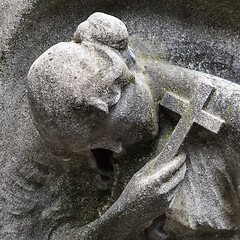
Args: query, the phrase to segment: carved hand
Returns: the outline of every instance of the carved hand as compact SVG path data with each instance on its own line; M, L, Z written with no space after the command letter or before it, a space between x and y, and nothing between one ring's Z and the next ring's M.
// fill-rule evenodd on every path
M175 157L175 158L158 169L155 169L151 166L154 166L157 160L157 158L153 160L144 166L140 171L136 173L128 184L118 200L115 204L123 205L125 209L129 216L132 215L134 225L140 225L158 216L168 210L171 204L176 192L180 182L182 181L185 175L186 170L186 166L185 161L186 157L185 153Z
M140 171L135 174L126 187L117 201L98 219L84 227L79 227L65 230L63 229L50 239L67 239L72 240L76 239L83 240L87 239L96 240L113 240L111 239L119 240L126 239L127 236L137 228L143 224L164 213L169 209L178 187L185 175L186 169L186 165L185 163L186 155L182 154L173 159L173 160L165 164L159 169L150 168L157 162L157 157L144 166Z

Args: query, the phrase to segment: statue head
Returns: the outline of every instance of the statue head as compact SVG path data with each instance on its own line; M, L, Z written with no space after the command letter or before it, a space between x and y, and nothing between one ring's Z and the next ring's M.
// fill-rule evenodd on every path
M61 150L66 153L73 153L77 154L87 149L102 148L116 152L120 152L124 148L146 139L152 138L158 130L155 110L149 90L143 79L143 75L130 69L135 64L135 59L128 47L128 35L125 25L119 20L106 14L96 13L89 17L87 21L80 24L74 35L75 42L60 43L53 46L40 56L31 66L28 76L28 88L29 100L35 124L41 136L55 149ZM114 32L117 27L118 33Z

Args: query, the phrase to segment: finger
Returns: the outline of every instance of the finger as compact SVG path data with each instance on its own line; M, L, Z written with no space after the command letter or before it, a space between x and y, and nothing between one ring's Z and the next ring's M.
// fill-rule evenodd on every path
M186 158L182 156L178 156L180 157L174 158L176 159L170 163L172 164L166 164L169 165L161 169L155 173L147 177L142 178L140 182L141 184L142 185L151 186L152 189L156 189L157 192L161 187L165 186L167 189L171 189L171 184L173 184L172 187L174 187L174 184L178 184L184 177L186 170L186 165L184 161L182 161Z
M186 158L186 154L183 153L177 156L178 157L173 158L173 160L167 163L159 170L154 174L157 174L162 180L162 182L168 182L171 177L180 169L185 162Z
M159 189L159 193L162 194L166 194L175 191L184 178L186 173L186 163L184 163L178 171L170 178L168 182L162 184Z
M162 167L159 170L159 167L154 168L154 161L151 161L146 164L143 168L136 173L134 175L132 179L133 181L137 179L141 179L141 182L152 182L152 183L156 181L157 184L169 181L169 180L175 172L179 170L179 169L184 163L186 159L186 155L187 154L183 153L176 157L171 161L167 163Z

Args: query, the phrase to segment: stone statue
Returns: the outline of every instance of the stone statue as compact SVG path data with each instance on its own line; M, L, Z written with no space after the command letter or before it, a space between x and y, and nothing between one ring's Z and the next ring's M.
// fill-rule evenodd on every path
M208 180L199 178L206 164L212 164L222 177L222 168L226 168L224 157L211 145L212 141L220 145L230 129L239 129L239 111L240 87L216 77L151 60L137 61L128 43L128 33L126 27L118 18L102 13L94 13L84 22L79 25L74 35L73 41L56 44L40 56L32 65L28 75L28 95L35 125L42 137L55 153L64 156L80 156L84 153L92 151L98 164L98 157L106 151L121 155L127 153L131 149L137 149L144 144L153 144L155 149L151 159L134 174L114 204L96 220L81 226L77 220L67 219L60 222L51 233L51 239L140 239L137 235L131 236L136 230L145 229L145 239L154 240L167 238L162 225L170 237L191 235L191 230L183 230L189 226L196 229L199 221L200 231L205 232L226 231L237 225L221 210L221 204L214 206L215 201L223 192L217 190L223 186L212 179ZM204 188L208 188L208 181L210 185L215 181L214 196L204 196ZM205 219L209 207L215 208L216 214L209 221ZM198 200L204 203L198 205L193 199L193 195L201 195ZM226 224L219 226L217 218L223 217ZM108 175L103 168L100 174L103 180ZM211 158L220 160L218 167L211 162ZM226 177L227 184L233 188L233 183ZM167 221L161 222L166 212ZM203 188L195 186L202 183ZM202 227L202 221L207 225ZM185 178L186 167L188 170ZM191 220L188 216L194 216ZM187 209L186 204L190 205Z

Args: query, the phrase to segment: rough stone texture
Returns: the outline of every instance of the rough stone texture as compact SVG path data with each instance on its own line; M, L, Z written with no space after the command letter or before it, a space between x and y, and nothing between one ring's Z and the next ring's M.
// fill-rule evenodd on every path
M220 239L234 239L235 232L239 229L238 215L239 211L239 201L237 196L239 196L238 170L239 164L238 160L239 152L238 144L239 138L239 85L233 84L217 77L201 74L169 65L162 65L158 63L151 63L145 70L152 76L154 80L159 79L159 87L154 86L154 90L159 94L161 91L163 96L165 92L161 90L163 86L166 90L177 94L186 99L191 99L194 93L192 89L200 82L213 86L216 90L209 100L205 110L225 120L223 127L217 135L211 134L197 125L193 128L185 142L184 147L188 157L188 173L171 209L169 213L167 213L168 221L165 228L171 237L168 239L185 239L187 235L191 239L212 239L216 237ZM172 116L173 120L176 117Z
M53 44L64 41L70 41L79 23L83 21L92 13L98 11L109 13L122 19L127 25L130 35L130 46L134 49L136 56L144 62L152 58L151 64L146 70L161 80L157 89L159 100L164 96L164 88L189 100L200 80L218 88L208 106L212 113L222 117L227 122L218 135L212 135L196 126L191 131L185 145L188 156L188 173L171 211L167 213L168 219L165 229L171 239L239 239L239 232L239 148L239 87L219 78L199 75L195 72L186 72L180 69L156 63L157 72L154 68L154 60L164 60L185 67L213 74L234 82L239 83L239 31L240 5L235 1L177 1L86 1L15 1L1 1L1 18L5 19L1 23L1 77L0 94L1 126L0 130L1 154L1 233L1 239L46 239L55 223L60 224L63 218L80 219L80 225L94 220L102 210L109 196L101 194L93 184L100 182L95 170L90 170L85 161L80 161L77 157L67 158L57 156L45 145L36 131L31 119L26 94L26 75L33 61ZM117 175L118 184L112 194L115 200L130 178L149 158L143 158L152 150L144 143L132 149L131 153L116 163L120 169ZM169 113L173 123L168 125L168 121L160 123L173 129L176 124L175 117ZM161 79L160 68L167 77ZM92 159L89 152L83 158ZM170 135L162 130L161 134Z
M172 158L178 153L179 149L183 143L191 128L194 123L196 123L212 132L217 133L219 132L220 128L225 121L210 114L202 109L210 95L213 89L210 85L200 84L190 101L187 101L174 96L167 92L160 103L160 105L165 107L168 109L173 111L181 116L181 117L171 136L161 152L163 160L161 161L168 161ZM181 105L185 105L184 107Z
M165 107L173 111L181 116L184 120L182 125L188 125L184 128L188 129L183 136L185 138L194 122L214 133L218 133L224 122L222 119L207 112L201 109L206 103L213 91L213 87L209 85L200 84L195 93L190 101L186 101L186 99L182 99L179 97L167 92L164 97L160 103L160 105ZM178 122L181 123L181 121Z
M103 14L104 13L94 13L85 21L79 25L75 33L74 34L74 40L77 42L87 41L92 42L100 42L103 44L116 49L121 50L126 49L126 48L128 44L128 34L126 26L118 19L112 16Z
M37 59L32 65L28 75L29 98L36 126L43 137L53 148L63 152L77 154L86 150L99 148L108 149L118 153L127 147L143 140L147 141L153 138L158 132L156 109L152 108L153 102L147 86L141 79L140 75L135 77L127 66L133 65L135 60L131 56L128 46L128 36L126 28L120 20L102 13L94 13L76 29L82 34L80 43L73 42L59 43L48 50ZM90 22L95 26L94 39L85 35L93 33L90 27L88 33L86 29L80 30ZM101 29L102 22L106 22L103 29ZM129 56L124 54L129 51ZM117 32L112 34L113 29ZM99 42L105 44L100 46ZM110 22L111 26L106 24Z
M141 73L128 47L128 36L126 28L119 19L103 13L93 13L85 22L81 23L77 30L78 39L75 32L75 42L58 43L45 52L33 63L28 74L28 89L29 103L33 114L35 126L48 145L61 155L78 156L87 151L93 151L95 157L98 153L100 158L96 159L97 165L101 167L100 161L109 159L104 152L124 153L127 149L131 149L141 142L146 142L155 138L158 132L158 125L157 114L158 104L153 98L146 80L146 76ZM78 220L62 219L64 231L58 228L52 234L51 239L101 239L105 240L116 239L125 239L139 227L167 211L172 202L179 185L186 173L185 154L178 155L178 148L174 154L167 153L164 162L161 157L163 151L150 161L139 171L133 177L115 203L98 219L82 228L82 224L67 228L69 222L74 225L78 224ZM153 162L155 167L152 171L148 171ZM101 177L103 178L104 168L101 168ZM114 226L119 220L120 218L122 223ZM91 30L93 25L95 30Z

